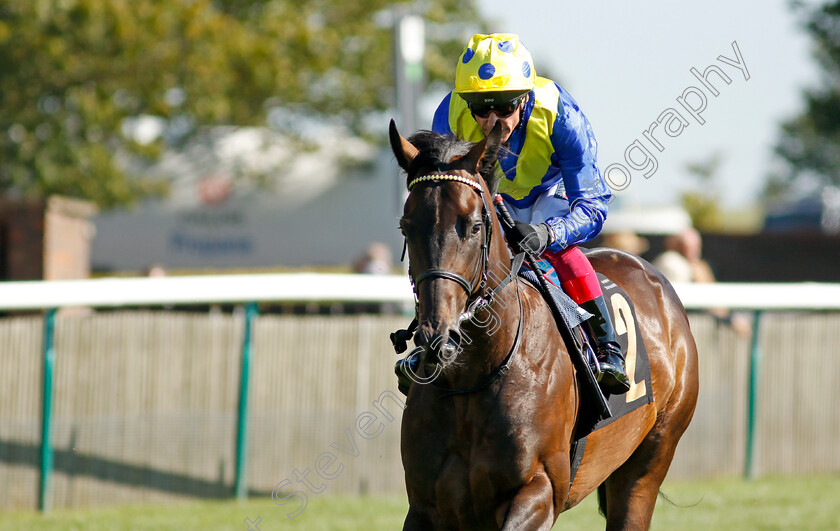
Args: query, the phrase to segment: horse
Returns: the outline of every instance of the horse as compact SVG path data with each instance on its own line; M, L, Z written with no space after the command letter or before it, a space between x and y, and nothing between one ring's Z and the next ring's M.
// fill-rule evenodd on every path
M403 529L549 529L560 515L596 490L607 529L648 529L659 492L679 440L693 416L698 394L697 352L686 313L672 286L650 264L636 256L610 249L590 250L587 255L597 272L605 274L631 297L650 362L653 401L589 434L584 456L572 483L570 452L586 399L554 317L540 291L511 274L511 257L492 203L500 180L492 170L501 145L499 127L476 144L422 130L405 140L391 120L390 142L399 166L405 170L410 191L399 223L409 255L409 273L417 298L417 325L414 340L422 355L418 380L410 386L401 425L401 450L409 507Z

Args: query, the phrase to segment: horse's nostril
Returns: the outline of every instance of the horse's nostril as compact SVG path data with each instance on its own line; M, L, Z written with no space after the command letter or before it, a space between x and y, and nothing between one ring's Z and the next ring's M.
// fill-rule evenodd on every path
M458 348L452 341L448 341L441 346L440 353L440 358L444 363L448 363L452 362L455 358L458 352Z
M445 363L450 363L453 361L460 351L460 336L457 332L451 331L445 341L443 341L440 347L440 358Z
M429 323L425 322L421 324L415 337L416 344L423 347L423 353L422 362L428 367L439 364L447 365L453 362L459 353L462 339L461 335L456 327L447 327L440 331L440 328Z

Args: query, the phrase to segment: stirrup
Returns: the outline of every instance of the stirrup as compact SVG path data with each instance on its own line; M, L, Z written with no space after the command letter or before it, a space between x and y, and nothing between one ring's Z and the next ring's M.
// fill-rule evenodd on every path
M599 360L592 346L588 341L583 342L583 347L586 351L586 359L590 368L595 378L599 383L602 377L602 372Z
M630 383L625 370L623 357L616 351L616 347L610 344L606 344L599 347L598 362L601 370L598 380L602 388L611 394L623 394L630 390Z

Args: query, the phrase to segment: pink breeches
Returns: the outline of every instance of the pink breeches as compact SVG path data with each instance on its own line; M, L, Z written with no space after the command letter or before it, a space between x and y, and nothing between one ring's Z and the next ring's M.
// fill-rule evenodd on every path
M566 294L579 304L593 299L603 294L596 274L591 264L584 254L575 244L558 252L546 251L542 254L553 266L561 282L561 286Z

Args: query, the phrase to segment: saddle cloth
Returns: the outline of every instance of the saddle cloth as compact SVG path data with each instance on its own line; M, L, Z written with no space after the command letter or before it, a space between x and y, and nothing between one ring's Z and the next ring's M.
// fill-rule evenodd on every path
M631 383L631 388L627 393L619 395L605 395L612 414L610 418L601 420L593 418L580 424L578 433L579 437L605 426L641 406L652 402L653 398L650 380L651 376L649 358L635 318L634 306L632 300L620 287L607 277L598 272L598 277L616 334L617 339L625 356L627 373ZM593 315L578 306L560 287L560 281L553 268L547 260L539 260L535 265L546 273L549 289L549 294L555 301L567 326L571 330ZM536 273L524 263L518 274L542 292ZM583 415L594 416L594 412L584 409Z
M627 374L632 386L627 393L616 395L604 394L612 414L608 419L601 419L590 401L583 401L571 451L571 484L583 459L588 435L642 406L653 402L650 364L645 345L637 324L633 302L624 290L607 277L598 272L598 277L616 334L617 339L625 356ZM542 295L551 296L561 310L562 317L570 330L579 325L592 315L581 308L560 289L560 282L553 268L546 260L541 260L535 265L546 272L550 292ZM518 274L542 292L537 276L531 269L524 265ZM583 380L579 375L579 385L588 385Z

